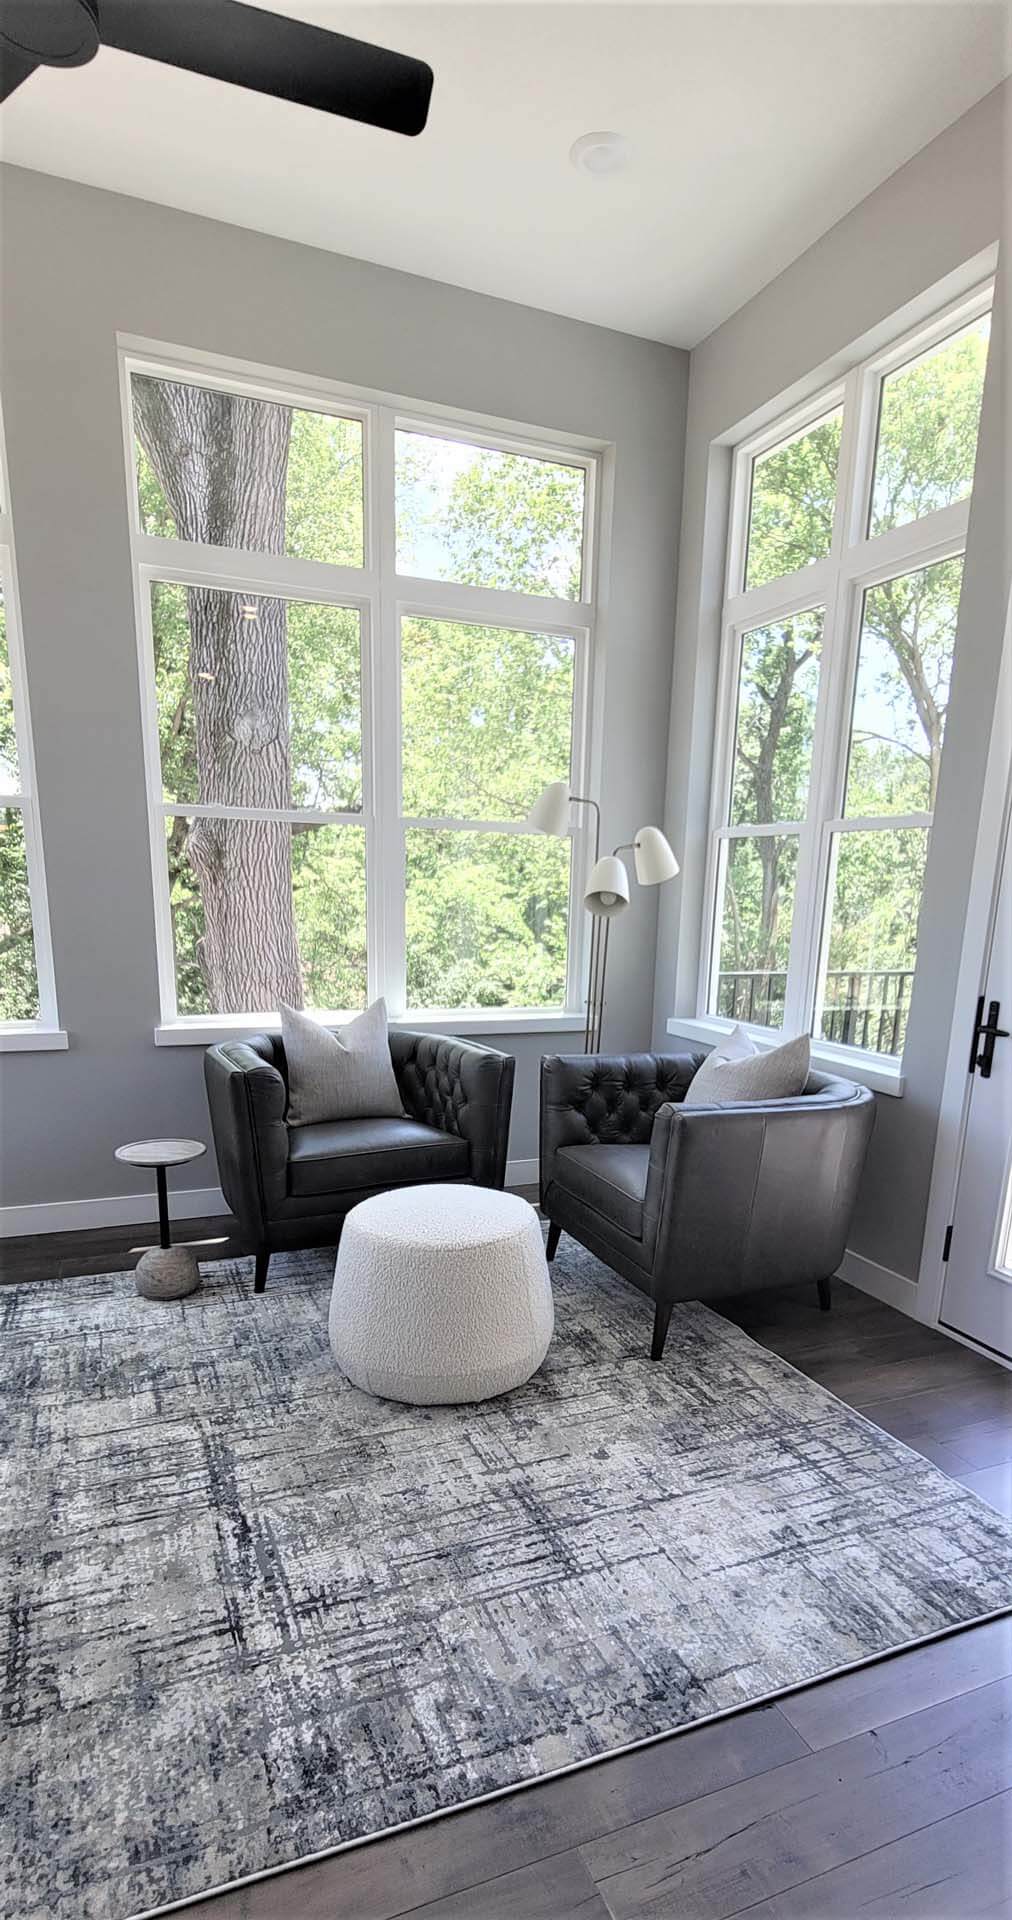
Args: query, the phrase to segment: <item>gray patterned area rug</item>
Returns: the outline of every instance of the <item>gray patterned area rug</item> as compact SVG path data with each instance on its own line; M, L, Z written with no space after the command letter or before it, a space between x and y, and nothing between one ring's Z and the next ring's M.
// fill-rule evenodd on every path
M254 1300L249 1262L209 1265L201 1293L171 1305L138 1299L129 1274L4 1289L0 1405L4 1430L3 1552L10 1573L3 1762L5 1911L23 1920L120 1920L689 1724L1002 1608L1012 1592L1012 1531L997 1513L702 1305L676 1307L663 1365L647 1361L648 1305L568 1240L553 1270L558 1330L543 1371L523 1389L475 1408L414 1410L364 1397L334 1369L326 1337L331 1261L318 1253L274 1259L268 1294Z

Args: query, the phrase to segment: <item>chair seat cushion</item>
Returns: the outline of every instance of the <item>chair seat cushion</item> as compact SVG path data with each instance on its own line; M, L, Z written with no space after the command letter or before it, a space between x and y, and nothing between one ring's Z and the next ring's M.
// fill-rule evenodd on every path
M634 1238L642 1238L642 1219L650 1150L649 1145L624 1145L567 1146L556 1151L552 1169L552 1180Z
M289 1193L303 1198L361 1188L375 1188L467 1177L471 1168L467 1141L414 1121L389 1117L323 1122L289 1129Z

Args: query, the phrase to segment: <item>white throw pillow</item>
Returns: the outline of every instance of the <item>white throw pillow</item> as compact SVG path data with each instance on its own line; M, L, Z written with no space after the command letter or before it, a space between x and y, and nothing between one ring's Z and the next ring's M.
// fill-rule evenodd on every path
M717 1065L738 1062L757 1057L759 1050L742 1025L738 1023L733 1030L716 1044L707 1057L707 1064Z
M289 1092L288 1125L297 1126L356 1118L403 1117L404 1110L394 1074L389 1045L386 1004L382 997L337 1033L331 1032L312 1017L282 1004L280 1011L282 1034L288 1069Z
M684 1106L747 1104L793 1098L803 1093L810 1071L810 1040L808 1035L802 1035L770 1051L759 1051L739 1026L710 1053L694 1075L684 1098Z

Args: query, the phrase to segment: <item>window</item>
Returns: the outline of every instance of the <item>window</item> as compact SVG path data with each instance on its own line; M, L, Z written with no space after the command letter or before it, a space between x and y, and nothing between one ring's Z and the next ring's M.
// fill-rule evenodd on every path
M581 599L586 491L585 469L414 431L396 431L397 566L402 573L492 588L504 588L575 601Z
M831 545L842 427L842 409L838 409L753 460L745 587L756 587L812 564L827 555Z
M918 916L943 746L989 329L989 289L855 370L843 384L735 452L720 723L716 757L705 948L699 1012L768 1029L810 1030L818 1041L895 1059L902 1054L916 961Z
M133 522L163 1017L166 1029L274 1013L280 1001L346 1015L382 992L393 1014L576 1015L580 986L571 844L524 831L525 813L550 779L585 780L594 605L590 596L595 462L592 452L529 445L321 391L308 392L125 357L123 366L135 508Z
M25 677L19 625L13 538L3 446L0 440L0 1047L66 1044L66 1036L58 1031L55 989Z

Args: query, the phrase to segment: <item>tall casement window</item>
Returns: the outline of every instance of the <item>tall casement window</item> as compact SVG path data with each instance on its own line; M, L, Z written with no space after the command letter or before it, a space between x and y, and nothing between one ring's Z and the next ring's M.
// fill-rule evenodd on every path
M385 993L391 1013L473 1015L485 1025L577 1011L581 991L570 843L524 832L524 815L546 782L569 776L586 791L592 641L595 453L362 402L322 387L298 390L202 367L147 362L127 355L124 370L164 1039L191 1027L273 1012L281 1001L340 1016Z
M8 476L0 426L0 1050L67 1045L66 1035L59 1030L21 630Z
M942 754L989 329L989 288L910 335L735 452L700 1012L771 1030L811 1031L817 1041L895 1060L902 1054L915 967L922 884Z

